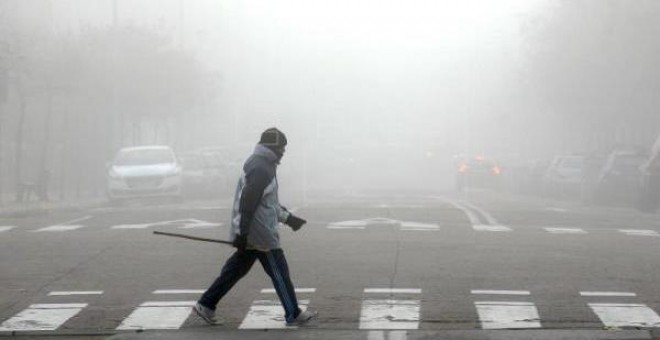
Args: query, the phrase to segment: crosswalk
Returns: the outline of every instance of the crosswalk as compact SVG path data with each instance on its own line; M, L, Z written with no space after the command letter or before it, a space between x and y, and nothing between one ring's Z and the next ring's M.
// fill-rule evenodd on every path
M357 330L415 330L421 328L425 320L452 319L453 315L436 315L438 309L433 309L441 302L422 298L423 289L411 288L381 288L375 287L362 290L359 319L355 321ZM530 291L518 290L475 289L470 291L466 302L471 304L481 329L538 329L544 327L543 315ZM192 294L197 297L204 290L196 289L159 289L152 292L152 298L137 304L113 328L119 331L152 330L173 330L185 328L196 301ZM592 311L594 322L601 322L603 327L618 328L660 328L660 317L651 307L636 300L637 296L634 292L596 291L579 291L580 303ZM0 323L0 332L55 331L96 303L86 300L92 296L103 295L104 291L54 291L47 295L68 298L74 301L66 303L34 303ZM258 298L245 308L245 315L237 328L242 330L257 329L297 329L286 325L283 310L273 288L260 290ZM314 304L314 297L320 293L316 288L296 288L299 304L303 310ZM322 312L314 327L324 328L323 306L313 306ZM187 299L169 300L165 298L183 294Z

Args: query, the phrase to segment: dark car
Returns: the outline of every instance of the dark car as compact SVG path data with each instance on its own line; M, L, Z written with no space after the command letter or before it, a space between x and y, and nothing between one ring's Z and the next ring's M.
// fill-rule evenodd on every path
M493 160L480 156L470 157L460 159L457 165L456 172L456 188L459 192L467 188L489 188L496 189L500 187L502 170L498 164Z
M628 205L633 204L635 199L638 195L639 185L642 175L640 167L647 157L644 153L634 150L616 150L609 155L600 171L596 180L595 189L593 198L595 203L604 204L609 204Z

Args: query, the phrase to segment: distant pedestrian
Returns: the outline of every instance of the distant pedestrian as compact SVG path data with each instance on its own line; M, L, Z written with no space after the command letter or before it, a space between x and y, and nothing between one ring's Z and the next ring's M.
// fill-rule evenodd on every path
M318 312L310 310L302 311L299 307L283 250L281 249L277 227L279 222L287 223L294 231L299 230L306 221L294 215L279 204L276 169L285 151L287 140L284 134L276 128L271 128L264 131L253 153L244 164L243 173L239 181L235 194L232 216L230 238L237 250L226 262L220 274L201 297L194 307L195 312L209 324L216 324L215 312L216 306L222 298L241 278L247 274L256 260L260 262L264 270L270 277L284 309L287 324L303 324L316 316Z

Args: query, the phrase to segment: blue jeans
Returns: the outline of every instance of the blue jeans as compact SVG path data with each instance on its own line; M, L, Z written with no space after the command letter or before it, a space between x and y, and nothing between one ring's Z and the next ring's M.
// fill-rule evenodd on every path
M266 252L254 250L246 250L242 252L237 251L228 259L223 268L220 275L206 291L201 297L198 302L208 308L214 310L221 298L243 277L249 272L256 259L259 260L263 268L272 280L274 287L285 311L285 317L287 322L291 322L302 312L299 308L293 285L290 279L288 266L282 249L276 249Z

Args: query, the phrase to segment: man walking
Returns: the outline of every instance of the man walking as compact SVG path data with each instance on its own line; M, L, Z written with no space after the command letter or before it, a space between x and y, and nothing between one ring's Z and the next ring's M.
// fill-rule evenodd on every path
M257 258L271 279L285 312L285 318L288 325L298 325L303 324L316 316L317 312L310 310L303 311L299 308L293 285L289 276L288 266L283 251L280 246L279 235L277 228L279 222L287 223L294 231L299 230L306 221L292 214L279 204L278 195L278 184L276 176L276 169L285 151L287 140L284 134L276 128L271 128L264 131L252 155L248 158L243 167L243 173L240 179L235 193L231 225L230 238L237 250L226 262L219 276L201 297L194 307L195 312L209 324L216 324L215 309L220 300L241 278L247 274Z

